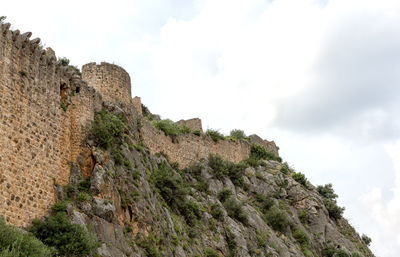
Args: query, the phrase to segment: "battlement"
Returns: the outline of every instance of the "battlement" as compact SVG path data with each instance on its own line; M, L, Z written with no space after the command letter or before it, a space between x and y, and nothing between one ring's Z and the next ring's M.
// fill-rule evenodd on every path
M103 62L100 64L92 63L85 64L82 68L82 79L92 86L103 96L103 100L113 102L122 102L126 105L129 106L131 102L131 82L129 74L121 67L116 65Z

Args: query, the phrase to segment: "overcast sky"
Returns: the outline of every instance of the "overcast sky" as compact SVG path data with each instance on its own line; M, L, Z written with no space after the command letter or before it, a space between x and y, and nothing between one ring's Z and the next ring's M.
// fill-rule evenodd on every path
M255 133L269 140L274 140L280 148L281 156L299 171L303 172L314 185L332 183L339 196L339 204L346 207L345 215L361 234L365 233L372 238L372 249L378 257L400 257L400 27L400 1L396 0L204 0L180 0L48 1L25 1L11 0L1 4L1 15L6 15L15 29L33 32L33 37L40 37L45 45L53 48L58 56L70 58L71 63L79 66L92 61L105 61L122 66L131 74L132 94L142 97L142 101L153 112L174 120L185 118L201 117L204 129L211 128L227 133L234 128L244 129L248 134Z

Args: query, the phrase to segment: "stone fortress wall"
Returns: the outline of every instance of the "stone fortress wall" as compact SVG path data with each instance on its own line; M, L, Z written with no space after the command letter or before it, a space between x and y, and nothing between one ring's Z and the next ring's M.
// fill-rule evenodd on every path
M63 66L57 62L54 52L50 49L46 50L41 49L40 39L30 40L31 32L21 34L18 30L10 31L10 24L0 24L0 213L7 222L20 226L27 226L32 219L46 214L55 201L54 183L65 184L69 181L69 161L78 159L78 155L86 148L81 144L84 134L83 128L87 126L93 118L96 104L101 104L101 97L75 74L73 69ZM82 166L88 165L83 158Z
M142 115L140 97L131 98L131 87L129 74L122 68L108 63L90 63L82 66L82 78L71 68L58 63L55 54L51 49L43 50L40 44L40 39L30 39L31 33L21 34L18 30L12 31L9 24L0 24L0 214L9 223L19 226L28 226L32 219L44 216L56 201L55 183L62 185L68 184L70 173L70 162L78 163L85 176L90 176L94 165L91 150L84 144L88 128L94 117L94 112L101 109L103 101L121 103L127 108L131 108L136 117L129 117L142 120L142 136L144 144L154 153L165 152L173 162L178 162L181 167L185 167L194 161L207 156L211 153L218 154L228 160L235 162L241 161L249 156L251 143L256 142L262 144L278 155L278 150L274 143L253 136L250 142L236 142L225 140L216 143L202 133L201 136L190 134L179 136L176 142L154 127ZM200 119L178 121L194 130L203 131Z

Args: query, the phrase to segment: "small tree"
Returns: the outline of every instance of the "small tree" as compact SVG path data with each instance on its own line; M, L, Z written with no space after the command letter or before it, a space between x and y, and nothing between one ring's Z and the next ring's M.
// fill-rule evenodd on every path
M372 241L372 239L366 235L364 233L361 238L364 243L368 246L369 246Z

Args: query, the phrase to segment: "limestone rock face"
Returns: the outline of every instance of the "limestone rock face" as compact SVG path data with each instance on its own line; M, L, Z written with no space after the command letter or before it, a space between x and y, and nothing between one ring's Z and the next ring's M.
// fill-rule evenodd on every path
M200 160L196 165L180 171L173 169L163 155L154 156L145 148L123 146L121 151L126 162L131 162L131 166L118 165L108 156L111 154L92 145L97 162L92 173L90 191L93 195L90 201L92 208L89 213L79 204L75 204L71 216L75 223L84 225L88 230L93 231L100 243L97 254L104 257L113 256L147 256L156 253L160 256L205 256L207 250L223 256L287 256L323 256L324 248L342 249L355 256L374 256L345 218L333 219L324 205L322 197L311 184L302 185L292 178L293 169L286 174L282 172L282 163L271 160L265 160L255 167L248 167L242 170L243 183L239 184L228 175L217 176L207 159ZM232 201L221 198L221 193L229 189ZM279 230L275 223L284 216L285 221ZM163 178L160 172L168 172L168 176ZM271 209L278 210L278 214L271 214ZM171 199L167 197L171 192L175 198ZM180 184L183 188L174 188ZM298 233L304 235L299 239ZM187 192L182 194L181 189Z

